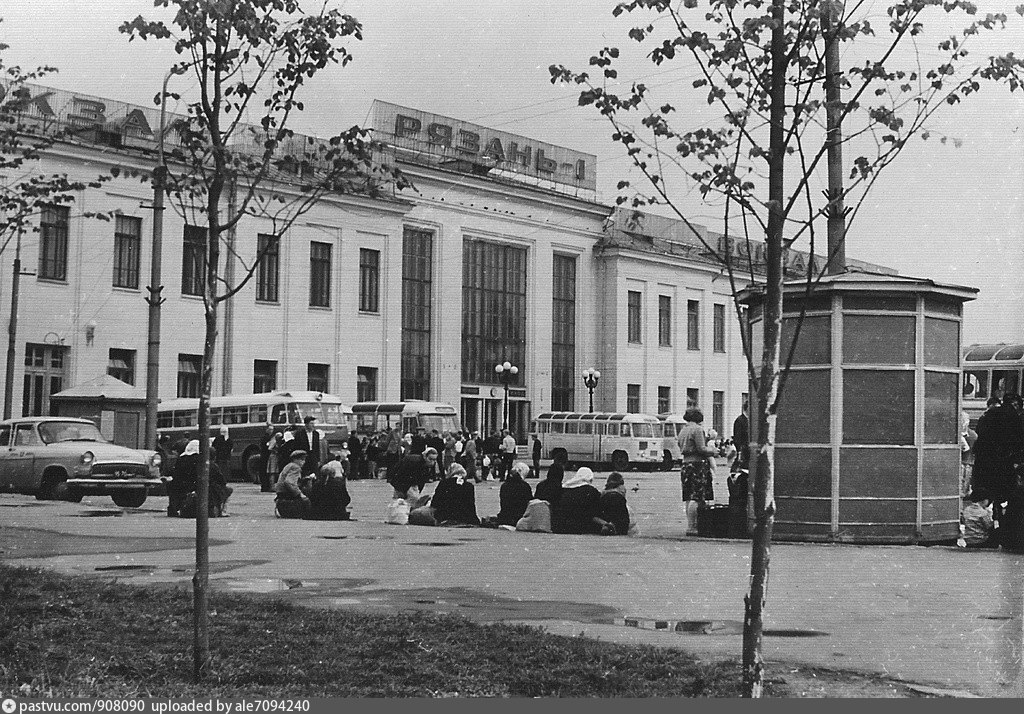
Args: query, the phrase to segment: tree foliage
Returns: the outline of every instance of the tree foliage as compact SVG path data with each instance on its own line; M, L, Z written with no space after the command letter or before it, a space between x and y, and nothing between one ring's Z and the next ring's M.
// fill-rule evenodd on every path
M927 121L942 107L956 105L982 89L982 80L1006 84L1012 92L1021 87L1023 63L1011 53L976 61L970 48L980 33L1004 28L1010 18L1003 12L980 15L975 4L962 0L895 0L880 21L867 14L875 6L861 0L632 0L615 5L614 14L641 18L627 33L656 67L680 63L697 75L684 105L638 80L617 91L623 52L609 45L590 58L591 72L575 72L559 64L549 67L552 82L582 86L578 104L593 107L613 125L612 139L622 145L645 181L638 187L620 180L618 205L666 207L701 237L682 207L690 187L695 187L705 203L721 208L726 242L703 247L723 265L735 294L734 254L750 257L739 265L750 284L762 284L763 343L757 364L745 329L740 330L756 405L750 418L758 439L750 460L752 535L751 579L745 603L743 650L744 692L759 697L765 677L761 643L774 515L774 450L777 408L799 333L799 320L783 370L780 350L785 252L803 238L815 254L816 229L825 218L830 231L828 262L840 253L846 231L881 172L897 158L914 136L928 140ZM965 23L960 30L937 38L925 30L925 21L946 24L955 16ZM765 271L755 270L751 240L764 239ZM806 290L810 293L817 279L814 259L807 263ZM727 249L734 239L746 242L745 252ZM834 66L841 54L845 68Z
M155 0L155 6L172 12L170 21L134 18L119 28L130 39L169 41L181 59L170 68L170 75L190 76L197 96L187 103L187 114L172 118L158 170L166 163L166 191L179 214L191 225L207 227L202 265L205 338L198 419L201 469L197 493L195 605L194 677L202 679L210 667L207 619L208 569L209 406L217 331L217 306L237 293L248 282L275 241L266 241L266 248L249 264L233 249L233 229L243 220L253 221L262 232L283 240L293 222L327 197L351 193L375 198L407 183L399 170L383 165L380 147L357 125L325 140L294 133L292 125L304 106L302 93L307 81L336 64L343 67L353 58L344 43L362 38L360 22L325 3L308 13L294 0ZM222 252L228 252L244 269L236 281L222 266ZM165 89L155 97L157 104L182 97Z

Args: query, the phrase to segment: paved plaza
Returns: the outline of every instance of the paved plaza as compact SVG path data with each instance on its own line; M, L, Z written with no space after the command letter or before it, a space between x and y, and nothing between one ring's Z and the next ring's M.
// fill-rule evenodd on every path
M220 590L262 592L317 606L387 612L414 609L456 613L482 621L512 621L539 625L554 633L679 648L707 657L740 657L743 599L749 575L750 542L684 537L676 473L627 473L627 494L640 522L641 537L604 537L521 533L481 528L437 528L387 525L382 520L391 489L382 481L351 481L353 522L285 521L273 516L273 497L250 484L236 484L227 518L211 520L211 567L214 586ZM903 681L986 696L1020 696L1024 556L998 552L965 551L951 546L918 547L775 543L772 552L764 650L769 663L820 666L880 674ZM152 496L141 509L118 509L105 497L86 497L82 503L42 502L24 496L4 495L0 497L0 548L5 561L72 574L113 577L137 583L187 581L192 575L194 522L165 517L166 498ZM498 482L477 485L478 514L485 516L498 512ZM723 474L716 481L716 496L726 498Z

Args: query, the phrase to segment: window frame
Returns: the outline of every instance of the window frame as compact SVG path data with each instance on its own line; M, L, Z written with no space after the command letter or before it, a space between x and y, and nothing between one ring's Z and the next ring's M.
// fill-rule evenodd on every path
M274 360L253 359L253 393L256 394L275 391L277 389L278 367L278 362ZM261 372L260 367L268 367L271 369L267 372ZM268 388L261 388L264 386L268 386Z
M726 353L726 315L725 304L721 303L713 303L713 351L717 353Z
M202 355L195 355L184 353L178 353L177 387L177 398L198 398L200 395L202 379ZM191 364L192 369L182 370L182 364ZM194 389L187 388L192 385L194 379Z
M333 244L319 241L310 241L310 262L309 307L326 308L331 308L331 274L333 258Z
M379 303L380 289L380 251L375 249L361 247L359 262L360 279L359 288L359 311L365 313L380 313Z
M670 347L672 344L672 324L671 320L672 306L672 297L667 295L659 295L659 346L664 347Z
M700 351L700 301L687 299L687 349L691 351Z
M185 224L183 231L181 284L181 295L202 297L204 284L206 256L205 252L209 228Z
M38 270L38 278L42 280L49 280L65 282L67 278L70 211L69 207L51 204L42 208L40 218L40 228Z
M256 272L256 302L275 303L280 303L280 237L276 235L259 233L257 237L257 256L263 254Z
M642 344L642 292L633 290L627 290L627 343L634 344Z
M127 384L134 386L137 366L137 350L117 348L108 348L108 355L107 374L114 377ZM121 359L127 366L123 368L117 367L113 365L114 359ZM121 376L122 373L127 379Z
M140 281L140 261L142 233L142 218L133 216L117 215L115 219L114 244L112 275L112 286L124 289L138 290ZM132 232L123 229L128 225L138 230Z

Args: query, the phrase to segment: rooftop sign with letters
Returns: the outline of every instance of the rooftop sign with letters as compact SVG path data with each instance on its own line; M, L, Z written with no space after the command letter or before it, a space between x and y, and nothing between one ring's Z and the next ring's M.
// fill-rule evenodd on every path
M372 107L372 125L377 139L401 148L427 155L440 164L463 161L474 165L589 190L596 190L596 156L435 114L374 100Z

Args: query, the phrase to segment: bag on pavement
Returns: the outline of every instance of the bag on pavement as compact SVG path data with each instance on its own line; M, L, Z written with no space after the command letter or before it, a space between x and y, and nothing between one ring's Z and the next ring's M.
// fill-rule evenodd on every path
M410 508L408 503L405 499L395 498L387 505L385 518L385 522L389 524L402 525L407 525L409 521Z

